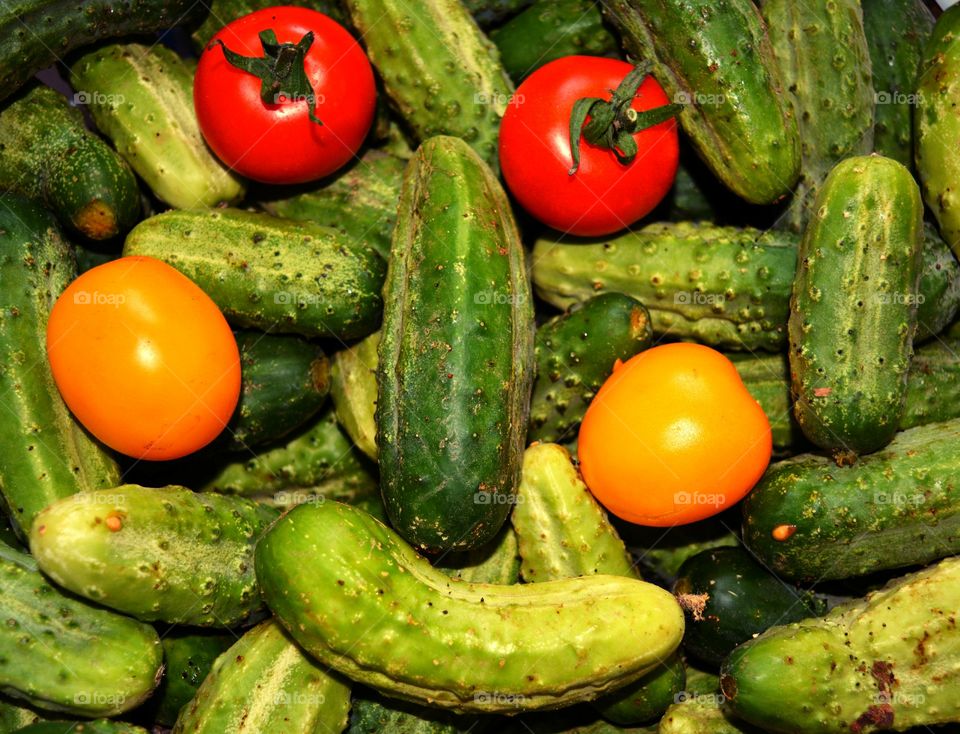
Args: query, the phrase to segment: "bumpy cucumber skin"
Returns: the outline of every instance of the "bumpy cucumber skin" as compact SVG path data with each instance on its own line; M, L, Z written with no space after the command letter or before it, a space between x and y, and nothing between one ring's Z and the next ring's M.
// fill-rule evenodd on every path
M31 551L43 571L61 586L91 600L143 620L207 626L231 627L246 620L261 608L252 562L253 544L278 512L242 498L196 493L181 487L149 488L125 485L111 489L79 494L54 503L38 515L30 536Z
M331 395L339 423L358 449L375 461L377 457L375 409L377 400L377 386L376 377L380 332L376 332L360 342L335 354L332 362L331 379Z
M773 446L775 450L787 450L804 444L805 438L793 414L790 381L789 360L787 354L732 353L725 355L732 361L747 389L767 415L771 428Z
M434 136L447 135L462 138L491 166L498 167L497 144L500 120L514 90L512 83L501 65L497 49L481 31L462 3L457 0L421 0L414 5L394 0L345 0L345 5L394 106L415 136L422 142Z
M881 570L928 562L960 552L960 503L955 491L955 462L960 440L960 419L930 424L903 431L882 451L859 458L853 466L839 467L828 458L810 453L773 464L743 503L743 539L748 548L775 572L788 578L806 581L847 578ZM776 540L772 534L778 527L790 533L786 540Z
M452 578L471 583L506 585L518 583L520 579L520 569L521 565L518 535L509 524L505 524L498 535L491 542L480 548L469 551L447 554L440 558L436 567L446 573Z
M463 0L463 4L481 27L488 27L498 24L504 19L521 11L531 4L532 0Z
M171 727L176 721L181 709L193 699L197 691L209 672L214 662L235 641L232 635L190 630L184 633L176 630L165 635L162 640L164 655L164 677L151 700L156 702L155 722Z
M273 7L277 4L275 0L206 0L203 6L210 11L204 20L191 34L195 50L199 53L205 48L214 34L231 22L254 11L269 7ZM300 0L296 5L324 13L341 24L345 23L345 18L339 4L336 0Z
M569 313L554 318L537 328L535 340L535 358L537 367L531 404L529 439L541 441L564 441L573 437L592 398L612 372L615 360L625 361L653 344L653 336L650 315L642 303L625 294L605 293L574 307Z
M335 229L348 241L352 239L373 249L385 259L389 257L391 240L396 220L397 201L406 162L400 157L372 148L350 169L318 187L283 199L263 201L261 205L265 210L277 216L300 221L307 221Z
M731 716L726 706L722 706L723 696L718 692L698 696L670 706L659 723L658 734L764 734L764 731Z
M145 255L164 260L195 282L215 301L233 325L275 332L296 333L309 337L360 338L373 332L379 324L382 306L380 291L386 274L385 263L374 251L348 242L328 228L235 209L220 209L209 211L172 211L144 220L129 233L124 246L124 255Z
M721 686L736 715L766 730L785 733L870 732L885 729L901 730L956 721L960 713L956 691L960 682L956 614L960 601L960 559L949 559L937 565L902 578L860 600L836 607L825 617L774 628L734 650L721 669Z
M956 254L960 253L960 188L957 183L960 178L960 107L955 103L960 92L960 7L952 7L940 16L925 47L917 85L917 105L914 113L915 137L915 160L921 183L924 200L936 217L941 235Z
M102 47L83 55L72 65L70 79L74 88L85 92L89 98L88 107L97 126L114 144L118 151L161 200L176 208L202 208L234 202L243 196L245 186L214 155L203 140L193 106L193 71L187 62L170 49L158 44L148 47L137 43Z
M399 533L419 549L464 550L482 546L496 534L505 521L519 476L528 418L533 372L534 326L532 298L520 239L505 193L487 165L459 138L435 137L422 145L406 169L384 298L386 305L379 349L377 423L381 488L389 517Z
M17 734L149 734L146 729L132 724L105 719L90 721L48 721L35 723L22 729L17 730Z
M493 712L566 706L632 682L676 649L683 630L682 613L670 593L645 582L613 576L595 576L539 584L500 586L454 582L417 555L398 535L360 510L337 503L298 506L278 520L256 546L256 566L262 594L277 618L310 654L348 677L397 698L463 712Z
M81 112L71 107L62 95L40 84L36 84L7 105L0 115L0 190L42 200L65 224L91 239L107 239L126 232L136 223L140 210L140 193L133 173L123 159L96 135L86 129Z
M8 411L0 424L0 488L15 528L25 536L36 514L53 501L80 491L115 485L120 479L116 463L73 419L54 382L46 354L46 329L50 308L76 273L73 252L61 237L51 216L34 204L10 196L0 198L0 282L4 283L0 300L0 390Z
M14 703L13 700L5 697L0 697L0 734L12 734L27 726L41 720L40 714L33 710L20 705L21 702Z
M864 29L871 58L873 85L876 95L874 134L874 151L899 162L909 168L913 167L913 108L919 67L922 60L923 48L935 25L935 18L923 0L866 0L862 5Z
M0 543L0 580L4 591L0 599L0 613L4 621L0 633L0 691L42 709L89 717L114 715L134 708L151 694L162 673L162 649L156 632L146 625L66 595L48 582L31 557Z
M754 204L771 204L787 194L798 177L800 162L800 138L797 125L784 100L770 42L761 16L750 0L613 0L603 3L604 11L619 32L627 51L635 58L655 61L654 75L672 99L686 103L679 117L684 130L715 175L743 199Z
M618 42L612 31L605 26L599 5L593 0L537 0L533 5L490 33L490 38L499 50L502 63L508 74L518 82L541 66L563 56L576 55L607 56L618 52Z
M932 225L924 222L925 240L922 269L918 286L918 292L922 299L918 298L917 317L917 330L914 340L915 344L927 340L940 333L953 322L960 310L960 263Z
M813 0L801 3L794 0L767 0L761 5L785 93L785 102L793 111L799 126L802 164L798 184L782 225L800 233L816 212L816 199L819 188L833 167L847 157L869 154L873 149L875 104L870 55L864 31L860 0Z
M351 700L348 683L308 657L275 621L268 620L250 630L217 659L192 702L184 708L173 730L174 734L258 734L262 732L282 732L290 734L319 734L344 731Z
M486 729L476 716L460 716L450 712L422 707L388 698L367 694L361 697L355 697L352 702L349 724L345 734L380 734L386 732L393 734L478 734Z
M915 328L917 293L923 246L923 205L918 187L909 171L898 162L879 156L849 158L837 165L824 182L816 201L817 213L805 231L798 253L798 269L793 288L789 323L791 380L795 415L804 434L817 446L838 453L870 453L889 443L897 429L903 410Z

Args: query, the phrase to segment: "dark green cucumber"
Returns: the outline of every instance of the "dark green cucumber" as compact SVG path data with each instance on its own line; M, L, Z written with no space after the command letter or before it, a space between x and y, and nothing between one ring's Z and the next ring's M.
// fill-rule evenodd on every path
M742 198L754 204L771 204L789 193L798 176L800 161L800 138L798 128L784 100L772 48L758 10L750 0L611 0L603 3L605 13L618 30L628 52L638 59L649 59L655 63L654 75L674 101L685 104L679 120L699 153L717 177Z
M917 331L914 340L914 344L927 340L940 333L953 322L960 310L960 263L932 225L924 223L925 239L923 262L918 288Z
M310 189L285 198L261 201L261 207L275 216L310 222L335 229L345 238L368 245L386 259L389 255L390 245L396 218L397 203L405 162L402 158L372 148L350 169L319 187Z
M459 715L444 711L403 702L370 693L365 693L352 701L349 724L345 734L380 734L386 732L393 734L478 734L485 729L476 716Z
M717 221L720 209L708 187L704 185L689 165L681 158L674 182L673 188L669 196L669 214L667 218L671 221Z
M155 706L153 717L157 723L170 727L175 723L181 709L193 699L216 659L235 641L232 635L188 629L184 632L176 629L162 637L164 656L164 676L150 703Z
M223 447L234 450L247 450L278 440L302 426L315 416L326 400L330 387L330 365L321 348L301 338L291 335L275 335L247 331L236 334L242 368L242 386L240 399L235 412L224 434Z
M78 274L82 274L88 270L116 259L120 257L120 253L115 251L103 251L89 247L75 244L74 249L77 265Z
M853 466L838 467L830 458L807 453L772 465L743 503L743 540L750 550L775 572L793 580L812 581L847 578L881 570L928 562L960 552L960 490L954 464L960 447L960 419L920 426L902 432L882 451L859 458Z
M31 551L44 573L66 589L111 608L147 621L160 620L170 623L228 627L244 622L261 608L253 571L252 552L259 535L279 513L242 498L196 493L181 487L148 488L127 484L111 489L79 494L52 504L38 516L30 536Z
M248 631L232 646L218 658L191 703L183 709L173 730L174 734L313 734L338 733L346 729L350 698L349 684L306 655L274 620L268 620Z
M875 156L849 158L837 165L824 182L815 201L817 213L805 230L798 254L799 265L793 291L789 323L791 380L795 415L803 432L815 445L838 454L866 454L890 443L903 413L916 317L923 245L923 205L917 185L907 168L891 159Z
M499 50L502 63L509 75L518 83L537 68L553 60L570 55L606 56L617 54L619 44L612 31L605 25L599 5L593 0L538 0L533 5L490 32L490 38Z
M506 585L518 583L520 579L520 568L521 564L517 534L509 524L505 524L498 535L491 542L480 548L469 551L447 554L438 559L436 567L456 579L471 583Z
M46 329L50 308L77 272L71 247L63 241L51 216L36 205L14 197L0 199L0 282L4 283L0 297L0 395L7 410L0 425L0 488L14 526L25 536L36 514L50 503L77 492L117 485L120 475L115 461L75 422L59 394L46 357Z
M124 255L147 255L168 262L200 286L215 301L232 324L268 331L297 333L309 337L360 338L377 329L382 307L381 292L386 270L384 262L374 251L352 243L329 228L235 209L221 209L209 211L172 211L142 221L126 238Z
M736 646L775 625L788 623L825 613L827 607L822 600L788 585L772 574L741 547L730 547L704 551L686 560L679 570L674 592L688 616L684 636L684 650L708 664L718 666Z
M149 734L146 729L136 725L107 719L101 719L92 721L48 721L35 723L21 729L17 730L17 734Z
M489 168L460 138L435 137L421 145L405 172L384 300L386 304L379 350L377 428L381 488L389 517L399 533L416 547L434 550L464 550L483 545L496 534L506 519L519 475L527 424L533 369L533 306L522 246L505 193Z
M162 673L162 652L158 636L151 627L65 594L48 582L30 556L0 543L0 577L3 593L0 597L0 617L5 621L0 627L0 691L42 709L89 717L113 715L136 707L151 694Z
M201 208L231 203L241 198L244 192L243 184L208 148L201 133L194 110L193 93L193 67L176 53L162 45L123 44L101 47L80 57L72 64L70 78L72 86L86 96L88 108L97 126L114 144L118 151L146 183L158 198L176 208Z
M73 0L6 0L0 7L0 101L14 93L37 72L63 59L70 51L105 40L135 34L148 34L183 23L189 23L201 15L203 6L191 0L99 0L95 2L77 2Z
M331 372L331 394L338 421L357 448L374 461L377 457L375 411L377 399L376 375L378 360L377 353L380 341L380 332L376 332L360 342L335 354L333 360Z
M345 5L373 63L383 80L385 90L402 119L420 142L437 135L457 136L468 142L489 165L498 166L497 142L500 120L513 92L513 86L501 64L496 48L480 30L460 0L420 0L414 5L396 0L344 0Z
M64 96L40 84L35 84L10 102L0 113L0 192L11 192L41 201L59 217L62 223L91 239L106 239L125 233L136 223L140 210L140 194L135 176L123 159L102 140L86 129L81 111L71 107Z
M682 613L673 597L663 589L636 579L601 575L550 582L504 586L459 582L434 569L394 532L359 509L338 503L299 505L279 519L256 545L256 571L261 590L274 615L311 656L351 679L396 698L462 712L492 713L567 706L633 682L676 649L683 630Z
M26 726L41 720L40 714L32 709L21 705L22 702L14 702L14 700L4 696L0 696L0 734L12 734Z
M924 46L934 27L935 18L923 0L863 0L862 5L864 29L871 58L873 85L876 95L874 134L874 150L901 163L909 168L913 167L913 108L916 103L916 84Z
M667 587L675 581L679 568L685 560L701 551L713 548L739 545L740 540L730 528L739 522L739 513L729 512L694 524L677 526L668 529L643 527L615 520L615 526L627 545L638 560L638 567L651 577L658 577Z
M463 0L463 4L469 11L480 26L485 28L496 25L510 16L514 15L530 5L533 0Z
M782 225L800 233L816 211L817 191L835 164L848 157L869 154L873 149L875 101L871 75L871 62L863 25L860 0L811 0L800 3L793 0L764 0L762 7L785 95L783 100L792 109L799 126L802 156L800 178Z
M277 6L275 0L206 0L203 5L209 11L204 20L191 34L195 50L201 52L213 36L224 26L243 16L260 9ZM346 21L338 0L300 0L296 5L324 13L341 23Z

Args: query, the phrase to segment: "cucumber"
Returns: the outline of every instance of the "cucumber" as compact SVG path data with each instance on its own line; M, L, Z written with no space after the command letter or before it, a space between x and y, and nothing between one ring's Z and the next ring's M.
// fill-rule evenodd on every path
M164 676L151 701L155 708L153 717L156 722L165 726L171 726L175 723L181 709L193 699L216 659L230 646L234 639L231 635L220 634L189 629L182 631L176 629L162 638L165 671Z
M703 160L723 183L747 202L769 205L787 195L796 181L800 164L800 137L797 125L784 99L771 45L761 16L751 0L611 0L603 4L605 14L618 31L627 51L635 58L654 61L654 75L672 99L685 105L679 121Z
M385 90L404 123L419 142L438 135L457 136L466 141L490 166L498 167L497 143L500 120L514 90L511 81L500 63L497 49L480 30L466 8L457 0L420 0L415 7L399 0L344 0L354 26L363 40L370 59L382 78Z
M339 677L306 656L275 621L269 619L248 631L232 646L218 658L191 703L183 709L173 730L173 734L255 734L275 732L287 734L318 734L343 731L346 727L350 701L350 686Z
M233 325L268 331L299 334L309 337L360 338L376 330L383 306L380 293L387 269L378 254L360 245L355 246L330 229L235 209L221 209L213 211L172 211L144 220L129 233L124 246L124 255L146 255L166 261L199 285L215 301Z
M739 720L732 715L728 707L723 705L723 695L717 692L697 696L680 702L669 707L659 723L658 734L764 734L764 731Z
M41 201L58 216L63 224L91 239L108 239L126 232L136 223L140 210L140 194L134 174L121 157L98 137L86 129L81 112L71 107L64 96L40 84L34 84L6 105L0 115L0 192L10 192Z
M689 162L684 160L685 156L681 153L681 159L677 171L673 187L668 199L669 207L667 219L677 222L682 221L707 221L716 222L719 218L720 208L713 191L700 179L700 172Z
M687 615L683 650L706 663L717 667L735 647L771 627L822 614L826 611L825 603L810 594L789 586L768 571L740 546L706 550L686 560L680 568L674 591Z
M506 585L519 583L520 577L520 568L521 564L517 534L509 524L505 524L498 535L486 545L478 549L456 553L450 553L441 557L435 566L446 573L452 578L471 583Z
M119 722L107 719L101 719L92 721L50 721L35 723L21 729L17 730L17 734L148 734L147 730L139 726L123 722Z
M952 7L940 16L925 47L917 83L917 103L914 113L915 147L915 159L925 201L933 213L942 236L955 253L960 253L960 193L956 184L960 174L960 116L956 103L960 88L960 8Z
M104 40L135 34L148 34L182 23L188 24L200 16L203 6L191 0L98 0L94 3L71 0L6 0L0 8L0 101L14 93L37 72L60 61L71 51Z
M733 511L694 524L667 528L653 528L643 527L615 520L615 526L628 547L632 550L638 561L638 567L651 576L659 578L668 586L675 581L680 567L686 559L704 550L720 547L736 546L740 542L737 534L729 528L739 522L739 512Z
M30 556L0 543L0 576L4 593L0 597L0 662L0 690L18 700L43 709L86 717L109 716L135 708L151 694L162 672L162 651L157 633L148 626L65 594L48 582Z
M498 48L503 66L512 79L518 82L540 67L556 59L570 55L611 56L617 53L619 44L613 33L604 23L600 8L594 0L538 0L533 5L490 32L490 38Z
M925 241L922 267L918 288L919 293L917 311L917 330L914 340L915 344L927 340L940 333L953 322L960 310L960 263L932 225L924 223Z
M877 571L933 561L960 552L960 500L955 481L955 456L960 447L960 419L914 427L898 434L890 445L875 454L860 457L854 465L839 467L829 458L808 453L772 465L743 503L743 539L748 548L776 573L790 579L809 581L844 579Z
M873 150L875 101L871 72L871 61L863 24L860 0L812 0L799 3L792 0L764 0L762 7L781 80L785 91L784 99L796 118L802 143L800 177L782 225L800 233L817 210L816 201L819 188L834 166L847 157L869 154Z
M374 693L365 693L360 697L354 697L352 704L349 722L346 734L380 734L385 731L394 734L479 734L485 729L476 716L463 716L440 710L415 705L379 696Z
M790 381L789 359L787 354L730 353L726 355L734 364L746 388L763 409L770 423L774 451L785 451L806 445L806 440L793 414Z
M102 251L98 249L75 244L74 249L77 265L77 269L78 275L98 266L119 258L121 253L117 252Z
M913 167L913 107L916 103L916 84L924 46L934 27L935 18L923 0L866 0L862 5L863 23L871 60L873 84L876 95L874 134L874 150L901 163L909 168Z
M161 620L170 623L228 627L244 622L261 608L252 562L253 544L278 513L246 499L197 493L181 487L149 488L126 484L112 489L83 493L58 501L39 514L30 535L30 549L44 573L63 587L88 599L146 621Z
M610 575L524 585L500 586L454 582L417 555L398 535L360 510L334 502L298 506L277 521L256 546L256 566L261 592L277 619L314 658L346 676L396 698L462 712L493 712L566 706L632 682L676 650L683 630L682 613L670 593L645 582Z
M403 158L372 148L350 169L318 187L306 190L285 198L260 201L261 208L276 216L301 221L311 222L338 230L342 236L365 244L386 259L389 255L391 239L396 220L397 203L405 162Z
M903 413L916 317L923 242L923 205L917 185L907 168L891 159L876 155L845 159L830 173L820 190L815 203L817 214L805 231L798 253L799 266L793 288L789 325L791 378L795 416L805 435L816 445L837 454L863 454L879 449L892 439Z
M620 727L602 719L588 706L577 706L554 712L540 713L512 718L513 725L508 724L503 731L507 734L617 734L621 732L628 732L632 734L656 734L657 730L656 724L640 727Z
M488 27L496 25L508 17L517 13L530 5L533 0L463 0L463 4L481 27Z
M204 6L210 11L202 23L192 31L191 36L195 50L199 53L206 47L213 35L226 25L241 17L257 10L277 5L275 0L206 0ZM343 25L345 19L338 0L299 0L298 6L308 8L326 14Z
M86 95L88 107L97 126L114 144L117 149L158 198L176 208L212 207L239 200L244 194L243 184L217 159L204 142L193 107L193 68L173 51L161 45L124 44L101 47L78 58L71 66L70 81L74 88Z
M0 734L11 734L19 730L24 727L41 720L41 716L38 712L20 705L20 702L15 702L11 699L4 697L0 697Z
M339 424L358 448L367 456L375 461L377 457L375 412L377 397L376 371L378 362L377 353L380 341L380 332L376 332L360 342L335 354L333 358L331 373L331 395Z
M73 252L61 238L53 218L36 205L10 196L0 198L0 282L4 283L0 300L0 391L7 409L0 425L0 488L14 527L25 537L36 514L51 502L81 491L116 485L120 479L116 463L73 419L55 385L46 355L46 328L51 306L76 274Z
M960 603L960 559L949 559L935 566L897 580L866 598L836 607L825 617L773 628L736 649L723 665L720 684L736 715L768 731L787 733L865 732L887 729L904 730L914 726L927 726L960 720L960 701L955 694L960 678L960 648L955 613Z
M505 522L519 475L528 416L533 367L533 306L522 246L505 193L488 167L461 139L436 136L420 146L405 173L384 298L385 306L378 365L377 437L382 494L393 527L416 548L436 550L464 550L481 546L493 537Z

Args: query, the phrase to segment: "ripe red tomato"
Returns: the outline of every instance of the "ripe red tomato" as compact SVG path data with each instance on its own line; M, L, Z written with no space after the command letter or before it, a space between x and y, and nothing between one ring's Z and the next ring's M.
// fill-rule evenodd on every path
M218 32L201 55L195 77L194 104L201 131L214 153L227 165L244 176L267 183L303 183L331 174L351 159L362 144L373 122L376 94L373 70L363 50L347 30L324 14L306 8L282 6L255 11L232 22ZM311 120L309 98L291 99L280 94L278 103L265 104L261 97L262 79L229 63L221 43L232 52L247 57L265 57L265 51L259 33L271 29L278 43L298 44L309 31L315 35L302 64L316 101L312 111L323 125Z
M196 451L214 439L230 420L239 398L241 375L239 353L234 336L217 306L196 284L167 264L149 257L125 257L94 268L74 280L55 303L47 327L47 351L56 383L66 403L78 420L103 443L125 454L148 460L174 459Z
M595 146L581 138L579 169L570 176L573 159L570 146L570 118L575 101L587 97L607 98L633 68L629 63L612 59L584 56L567 56L540 67L521 84L507 108L500 127L499 150L501 168L508 187L520 204L536 218L557 230L580 236L601 236L623 229L649 213L671 189L677 169L679 151L676 121L672 119L633 134L639 150L633 162L623 165L612 150ZM630 106L639 112L666 105L670 102L657 81L648 75Z

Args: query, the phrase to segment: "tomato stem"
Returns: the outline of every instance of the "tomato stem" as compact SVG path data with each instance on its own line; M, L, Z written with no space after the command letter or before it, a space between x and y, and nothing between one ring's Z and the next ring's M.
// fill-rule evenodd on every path
M638 151L638 147L633 135L637 132L661 123L677 115L683 107L678 104L670 104L640 112L631 107L641 85L652 69L652 65L648 60L638 64L621 82L616 90L611 90L611 99L607 100L597 97L587 97L576 100L572 110L570 124L570 142L573 164L567 174L572 175L578 170L580 161L580 141L581 135L588 143L613 150L621 164L628 165L633 161Z
M305 70L305 61L306 55L314 40L314 32L308 32L296 43L279 43L273 29L267 29L258 34L265 54L260 57L246 57L231 50L218 38L213 42L221 46L226 60L232 65L259 78L261 82L260 96L265 105L279 104L283 98L289 101L304 101L308 103L308 113L311 120L319 125L323 124L315 115L316 95Z

